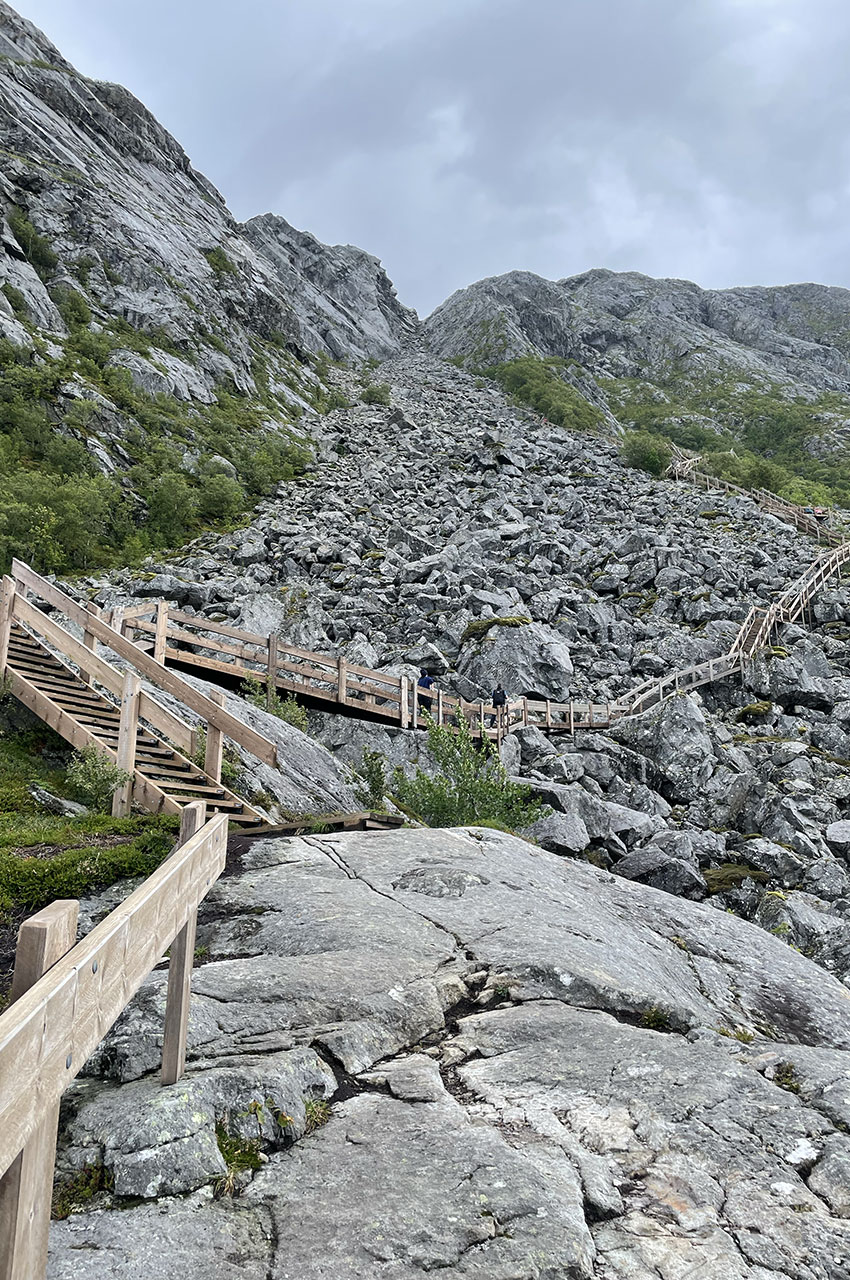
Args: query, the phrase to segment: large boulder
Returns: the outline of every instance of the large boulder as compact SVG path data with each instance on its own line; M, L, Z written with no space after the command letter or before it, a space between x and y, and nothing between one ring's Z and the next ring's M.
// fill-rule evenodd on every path
M715 766L714 749L704 713L692 696L680 694L637 716L618 721L610 731L612 736L648 759L659 777L663 794L674 803L686 803L697 798L713 774Z
M470 649L471 641L465 646L458 667L459 672L480 696L488 696L499 682L504 685L510 697L522 696L564 702L570 699L573 665L569 647L560 633L551 627L539 622L528 622L517 625L499 625L497 621L482 640Z

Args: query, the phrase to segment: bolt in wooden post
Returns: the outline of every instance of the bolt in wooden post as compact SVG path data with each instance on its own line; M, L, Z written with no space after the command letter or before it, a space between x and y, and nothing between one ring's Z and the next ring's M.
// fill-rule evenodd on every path
M140 676L128 671L124 676L120 713L117 755L117 767L129 775L128 781L118 788L113 796L112 817L129 817L133 790L133 775L135 768L136 745L139 717L139 706L141 687Z
M400 721L401 727L406 729L409 724L409 707L408 703L409 697L409 681L407 676L401 676L400 681Z
M337 702L341 704L345 704L348 696L347 689L347 663L344 657L338 657L337 688Z
M27 1144L0 1181L0 1280L42 1280L46 1272L48 1240L59 1110L59 1103L48 1110ZM16 1001L75 944L79 903L69 900L58 900L22 924L18 936L11 1000Z
M207 726L206 741L204 764L204 770L216 783L220 783L222 766L223 750L223 731L208 720ZM223 706L225 702L224 692L217 690L210 690L209 695L210 699L218 705Z
M157 662L165 666L165 656L166 652L168 617L169 607L167 601L160 601L157 606L155 629L153 658Z
M269 710L273 707L275 698L277 694L278 647L278 637L276 633L270 633L268 640L268 658L266 688L266 705Z
M162 1085L175 1084L184 1073L190 1004L191 979L194 957L197 920L197 911L193 911L171 945L170 951L161 1076ZM178 848L186 844L204 824L206 809L205 801L195 801L185 806L182 811Z
M16 587L13 579L7 575L3 577L0 589L0 679L5 673L7 662Z

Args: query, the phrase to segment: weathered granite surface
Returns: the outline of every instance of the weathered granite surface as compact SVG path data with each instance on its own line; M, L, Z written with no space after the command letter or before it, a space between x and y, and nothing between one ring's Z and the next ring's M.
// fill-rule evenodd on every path
M93 1070L69 1095L58 1156L61 1171L102 1160L113 1172L116 1197L142 1197L132 1208L115 1208L109 1199L52 1227L50 1280L109 1275L124 1280L185 1274L265 1280L408 1280L428 1274L507 1280L652 1280L696 1276L704 1280L841 1280L850 1275L846 1121L850 1118L850 997L847 988L777 938L708 904L687 902L490 830L406 831L258 841L242 855L242 869L220 881L203 907L199 941L207 950L195 973L188 1073L179 1085L160 1091L155 1076L161 1027L162 974L155 974L109 1038ZM214 1120L261 1145L261 1167L239 1180L235 1197L212 1198L222 1167ZM332 1101L328 1122L305 1133L308 1111L322 1098Z

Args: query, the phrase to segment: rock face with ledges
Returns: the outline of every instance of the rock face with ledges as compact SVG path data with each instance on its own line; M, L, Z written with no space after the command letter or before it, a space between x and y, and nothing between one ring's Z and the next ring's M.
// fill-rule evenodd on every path
M371 1275L413 1280L438 1270L449 1278L656 1280L659 1275L745 1280L845 1280L850 1273L850 1238L845 1179L848 1156L846 1082L850 1068L850 997L846 988L778 939L709 905L689 903L492 831L456 830L338 835L256 842L202 905L199 942L208 950L195 975L187 1077L164 1091L156 1081L164 974L153 974L68 1100L59 1154L60 1172L102 1158L131 1207L79 1213L52 1228L50 1279L175 1277L175 1223L180 1229L179 1260L213 1280L231 1280L234 1255L248 1280L358 1280ZM241 1175L237 1199L211 1200L208 1188L223 1176L215 1120L261 1147L260 1168ZM309 1118L324 1100L332 1105L312 1133ZM97 1077L101 1069L133 1079L123 1084Z
M850 378L850 291L813 284L705 290L690 282L598 269L553 282L527 272L512 272L483 280L453 294L425 321L425 333L431 349L444 358L461 356L482 365L529 354L573 359L596 375L664 381L676 370L695 376L736 372L747 381L768 381L805 388L849 390Z

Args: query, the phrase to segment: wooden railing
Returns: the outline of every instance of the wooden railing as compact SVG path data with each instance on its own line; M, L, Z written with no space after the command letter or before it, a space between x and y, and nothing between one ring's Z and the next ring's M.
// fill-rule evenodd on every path
M203 801L184 808L179 845L170 858L115 910L74 946L78 903L57 901L22 926L19 936L11 1005L0 1020L0 1280L44 1280L59 1105L62 1095L167 949L171 947L164 1029L162 1084L174 1084L184 1071L197 908L225 866L228 820L222 814L205 823Z
M202 693L129 640L120 630L120 619L111 619L93 606L83 607L65 592L20 561L13 559L12 568L16 599L13 616L24 622L83 670L90 670L98 641L133 666L136 672L198 714L206 723L273 768L278 766L277 752L274 744L225 710L218 702ZM142 691L141 716L183 750L194 749L193 731ZM83 630L83 642L77 641L65 630L27 602L25 597L31 591ZM121 692L123 677L113 668L108 668L119 681L119 688L104 684L113 694ZM0 672L4 665L2 628L0 624ZM97 680L104 674L103 667L98 667Z

